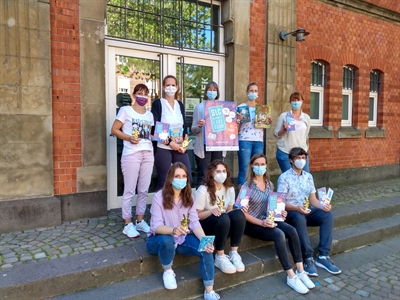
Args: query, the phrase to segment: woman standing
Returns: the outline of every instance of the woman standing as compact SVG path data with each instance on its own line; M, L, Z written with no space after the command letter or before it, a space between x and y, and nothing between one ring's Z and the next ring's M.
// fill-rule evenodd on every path
M219 295L213 291L214 277L214 267L213 252L214 248L211 244L204 253L198 251L200 240L205 234L199 222L198 215L194 206L190 183L188 181L188 171L183 163L177 162L172 165L169 169L163 189L157 192L154 197L151 208L151 229L146 244L148 251L152 254L158 256L164 270L163 277L164 285L166 289L176 289L177 285L174 272L172 269L173 260L176 253L188 256L198 256L200 259L200 270L203 280L205 286L204 299L210 300L219 299ZM182 216L189 217L188 226L186 229L181 222ZM193 233L188 233L188 229Z
M301 109L304 99L303 95L297 91L291 94L289 99L292 109L292 110L282 113L279 117L275 126L274 135L278 138L277 145L276 158L281 169L282 173L292 168L291 167L289 156L290 150L295 147L299 147L303 149L307 152L309 147L308 142L308 137L310 129L310 117L305 113ZM287 114L293 114L294 120L295 130L291 131L288 131L289 124L287 123L286 118ZM309 173L309 159L307 154L306 166L302 169Z
M256 114L256 103L255 101L258 97L258 86L256 82L251 82L247 87L247 94L248 100L244 103L239 105L238 107L246 105L249 107L250 117L250 122L240 123L239 136L239 145L238 158L239 168L238 181L238 185L242 185L245 180L246 171L251 157L256 154L262 154L264 151L264 129L258 129L254 127ZM238 115L238 119L242 120L242 116Z
M239 254L238 250L244 231L246 220L243 212L238 209L233 210L233 205L235 201L235 191L230 179L230 173L226 164L222 161L215 160L210 163L207 169L204 184L197 189L195 195L195 204L199 217L203 229L207 235L215 235L215 245L216 249L215 264L221 271L228 274L232 274L236 272L243 272L245 267ZM231 250L229 256L224 254L225 242L230 235ZM220 203L224 204L221 211Z
M120 108L112 127L112 134L123 140L123 151L121 159L121 165L124 181L124 191L122 199L122 216L125 221L123 232L130 238L139 236L139 230L147 233L151 229L144 219L145 210L148 197L148 190L151 180L154 159L152 143L148 134L143 134L150 131L152 126L154 125L153 116L145 107L148 101L148 95L149 91L146 85L142 84L137 84L134 89L132 95L134 102L132 106L124 106ZM136 210L136 227L132 222L132 198L135 194L136 186L138 192Z
M309 279L304 269L300 242L295 228L284 222L277 222L276 228L271 220L267 219L268 199L269 195L273 190L273 185L270 180L267 171L267 162L266 157L262 154L256 154L251 159L247 170L245 186L249 187L252 191L250 197L247 211L245 214L247 222L244 233L252 237L267 241L273 241L279 260L287 274L287 284L297 292L303 294L307 293L311 289L315 287L314 283ZM297 268L296 272L293 271L289 257L286 244L286 238L288 238L290 251ZM287 212L282 210L282 216L286 219Z
M191 128L191 132L196 135L196 139L194 149L195 158L197 166L197 187L202 183L207 167L212 161L217 160L222 160L225 155L225 152L219 151L206 151L205 138L205 101L196 105L193 115L193 122ZM219 100L219 92L218 85L213 81L208 83L204 91L204 100Z
M158 121L169 125L169 130L177 129L181 129L183 134L182 138L187 140L187 128L185 125L185 109L183 103L175 99L176 94L179 89L176 77L169 75L163 79L163 85L164 97L158 99L153 102L151 111L154 117L154 125ZM172 163L181 162L185 165L189 172L189 178L192 182L191 169L189 158L185 148L183 148L176 142L170 139L168 141L162 142L158 142L154 154L156 171L157 169L158 179L157 190L162 188L166 178L166 175ZM152 132L154 135L154 127Z

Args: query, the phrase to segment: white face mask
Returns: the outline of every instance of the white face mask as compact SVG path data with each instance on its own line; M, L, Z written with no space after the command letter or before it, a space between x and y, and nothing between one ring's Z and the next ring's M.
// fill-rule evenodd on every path
M177 91L177 88L173 86L167 86L164 90L165 94L171 97L175 95Z
M295 167L301 170L303 169L306 163L306 160L304 159L298 159L294 161L294 163Z
M227 174L225 173L218 173L214 175L214 180L218 183L222 183L220 184L224 183L227 177Z

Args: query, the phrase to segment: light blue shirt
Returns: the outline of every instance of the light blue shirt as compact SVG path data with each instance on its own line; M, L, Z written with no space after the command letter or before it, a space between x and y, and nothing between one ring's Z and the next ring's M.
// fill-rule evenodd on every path
M311 194L316 192L314 183L313 178L311 174L303 170L300 176L292 168L280 175L278 179L277 186L277 192L287 193L286 201L290 204L298 206L303 206L305 198Z

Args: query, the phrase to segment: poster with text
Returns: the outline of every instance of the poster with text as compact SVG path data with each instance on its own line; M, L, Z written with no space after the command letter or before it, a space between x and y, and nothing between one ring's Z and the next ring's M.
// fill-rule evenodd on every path
M238 127L236 115L236 110L237 106L235 102L223 101L206 101L205 106L205 119L206 123L205 128L205 135L206 151L239 151L238 142Z

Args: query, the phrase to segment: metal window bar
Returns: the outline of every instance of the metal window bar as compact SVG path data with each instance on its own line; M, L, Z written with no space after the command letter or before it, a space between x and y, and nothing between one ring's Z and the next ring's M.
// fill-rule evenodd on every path
M343 89L347 89L354 90L356 89L356 77L355 70L349 67L344 67L343 70Z
M324 64L316 62L312 62L311 67L311 85L325 87L326 83L326 71L325 73L326 68Z
M378 93L381 92L381 74L375 71L371 71L370 74L370 92L374 92Z

